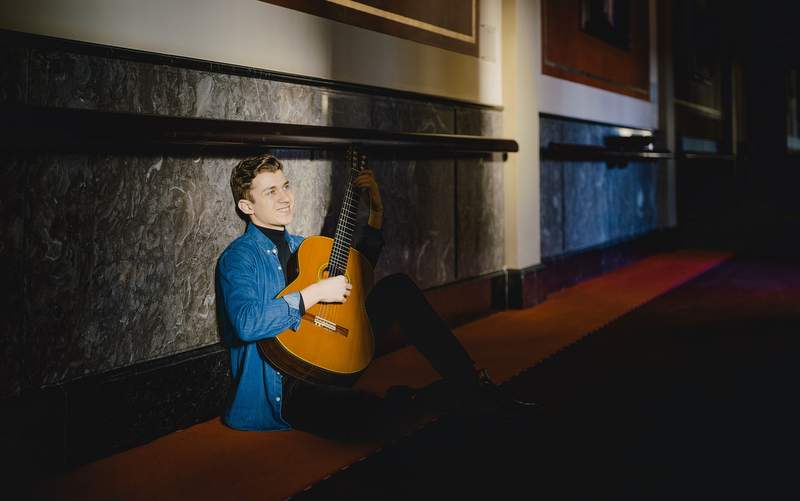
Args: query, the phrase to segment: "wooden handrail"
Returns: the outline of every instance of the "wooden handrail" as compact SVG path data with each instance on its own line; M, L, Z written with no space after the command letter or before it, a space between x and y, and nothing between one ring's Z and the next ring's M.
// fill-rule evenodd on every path
M673 154L669 151L665 150L624 151L597 145L585 145L558 143L550 143L548 147L540 149L543 159L573 161L598 161L607 162L615 164L620 163L626 163L630 161L655 161L674 158Z
M199 118L190 118L62 108L52 108L18 105L0 106L0 150L57 150L80 151L115 150L133 151L171 149L194 151L222 150L236 151L271 148L284 148L340 150L356 142L361 149L373 153L386 153L406 155L453 154L482 154L518 152L518 143L510 139L465 135L395 132L368 129Z

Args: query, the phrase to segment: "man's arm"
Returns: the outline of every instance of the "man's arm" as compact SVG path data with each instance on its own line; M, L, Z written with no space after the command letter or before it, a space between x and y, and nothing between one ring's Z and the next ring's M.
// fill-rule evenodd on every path
M369 169L365 169L355 178L353 182L356 187L362 189L364 194L368 195L370 210L367 228L366 226L356 247L371 263L373 267L375 267L384 243L381 229L382 229L384 209L378 183L375 179L373 172Z
M377 182L371 169L364 169L353 181L354 185L368 195L370 210L368 225L373 228L379 230L382 228L383 218L383 205L379 187Z
M248 256L246 250L227 251L220 259L218 270L218 278L224 307L234 329L235 335L244 342L252 342L276 336L287 329L295 330L299 327L301 315L299 300L301 296L305 308L310 308L319 302L342 303L346 301L352 287L342 275L321 280L305 288L299 293L290 294L285 298L273 298L263 301L254 281L255 267L252 256Z
M264 301L254 278L256 267L254 258L248 255L247 251L238 249L224 253L220 259L217 270L222 304L236 336L243 342L252 342L276 336L287 329L298 329L300 321L300 311L282 298L271 298Z

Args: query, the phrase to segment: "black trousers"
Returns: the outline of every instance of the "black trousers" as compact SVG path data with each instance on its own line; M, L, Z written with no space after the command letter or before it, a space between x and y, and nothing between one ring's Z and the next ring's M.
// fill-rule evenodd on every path
M406 274L396 274L384 278L375 284L366 301L366 309L372 325L378 351L392 325L397 325L410 342L414 345L444 379L459 384L474 380L474 363L450 329L431 307L420 290ZM305 382L288 376L284 376L282 413L285 420L294 428L321 434L338 436L371 429L380 419L385 407L378 397L351 389Z

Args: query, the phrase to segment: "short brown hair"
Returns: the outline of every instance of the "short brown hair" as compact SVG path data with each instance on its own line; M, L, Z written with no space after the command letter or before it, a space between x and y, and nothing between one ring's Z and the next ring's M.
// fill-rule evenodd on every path
M269 154L262 154L241 160L233 169L231 175L230 182L234 203L238 206L239 200L246 199L252 201L250 190L254 179L260 172L275 172L279 170L283 170L283 165L278 159Z

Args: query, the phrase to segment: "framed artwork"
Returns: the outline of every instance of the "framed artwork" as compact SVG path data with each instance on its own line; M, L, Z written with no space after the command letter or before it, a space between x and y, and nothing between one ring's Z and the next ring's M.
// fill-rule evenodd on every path
M262 1L378 32L477 57L479 53L478 36L479 18L479 0L441 0L431 1L409 0L260 0Z
M650 2L645 0L541 0L542 32L542 74L579 83L644 100L650 101Z
M581 0L581 29L588 34L598 38L613 46L625 49L630 49L630 19L631 15L630 8L630 0Z

